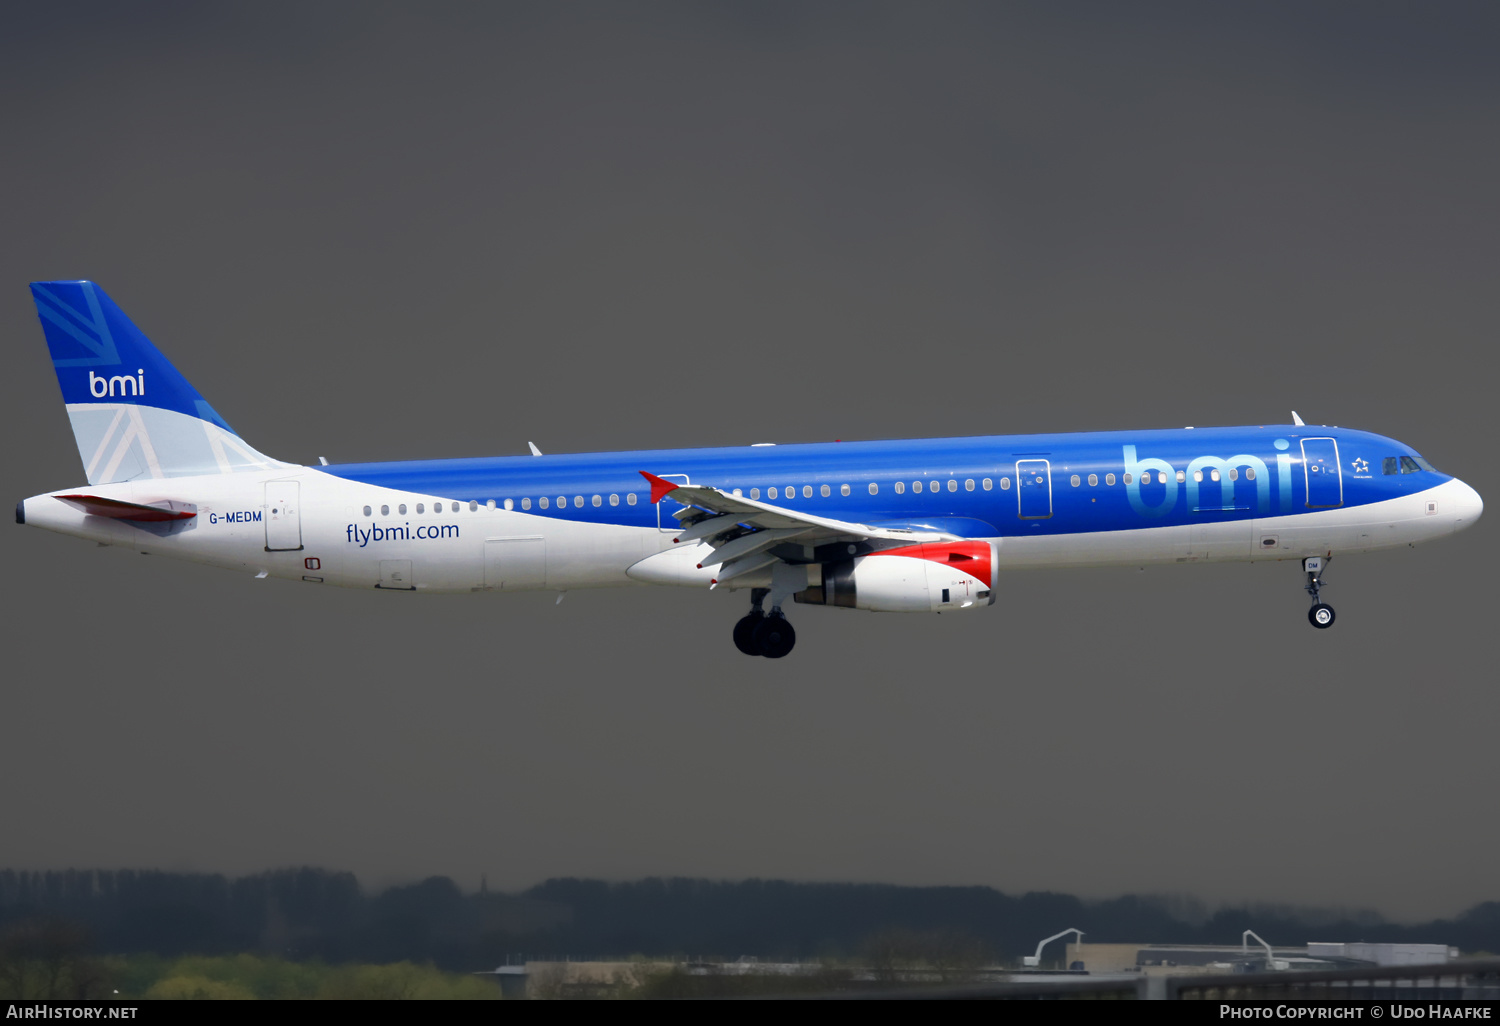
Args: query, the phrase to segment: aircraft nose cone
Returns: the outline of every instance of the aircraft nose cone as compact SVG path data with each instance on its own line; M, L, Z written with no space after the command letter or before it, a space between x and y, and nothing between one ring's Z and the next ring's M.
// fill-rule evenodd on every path
M1455 531L1462 530L1476 522L1482 514L1484 505L1482 498L1476 490L1462 481L1455 479L1451 484L1453 495L1451 502L1455 515Z

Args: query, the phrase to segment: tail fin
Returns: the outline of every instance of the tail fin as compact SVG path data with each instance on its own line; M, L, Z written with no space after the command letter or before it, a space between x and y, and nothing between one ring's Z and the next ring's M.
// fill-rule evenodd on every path
M256 470L284 466L249 447L99 287L88 281L33 282L30 286L90 484Z

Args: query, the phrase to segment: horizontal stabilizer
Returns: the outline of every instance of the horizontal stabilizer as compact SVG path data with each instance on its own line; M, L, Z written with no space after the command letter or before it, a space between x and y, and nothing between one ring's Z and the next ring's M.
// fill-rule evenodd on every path
M105 497L80 494L54 496L89 515L122 520L145 522L177 521L190 519L198 516L195 511L139 504Z

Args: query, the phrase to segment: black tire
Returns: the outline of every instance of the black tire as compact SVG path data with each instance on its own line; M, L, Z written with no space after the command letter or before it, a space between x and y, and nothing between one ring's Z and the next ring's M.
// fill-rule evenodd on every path
M1311 607L1308 614L1309 621L1315 628L1326 629L1332 626L1335 620L1335 614L1333 608L1327 604L1319 603Z
M736 623L733 631L734 643L738 650L746 655L757 656L761 655L760 649L754 641L755 630L765 618L763 613L757 611L749 614L742 618Z
M765 618L755 629L753 639L762 656L773 659L785 657L794 647L796 638L794 629L783 616L772 616Z

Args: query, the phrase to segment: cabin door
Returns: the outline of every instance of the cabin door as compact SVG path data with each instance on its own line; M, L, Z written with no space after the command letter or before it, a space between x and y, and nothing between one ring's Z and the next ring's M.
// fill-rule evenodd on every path
M668 497L664 497L656 504L659 530L666 532L677 532L681 530L681 521L674 514L686 508L684 505ZM660 475L663 479L684 485L691 483L688 475L678 474Z
M1039 519L1052 517L1052 489L1050 475L1050 461L1043 459L1027 459L1016 462L1016 472L1018 496L1018 516L1024 519Z
M265 547L266 551L289 551L301 549L299 485L297 481L275 481L266 483L264 487Z
M1310 508L1331 508L1343 505L1341 471L1336 440L1331 438L1304 438L1301 443L1306 483L1307 496L1306 505Z

